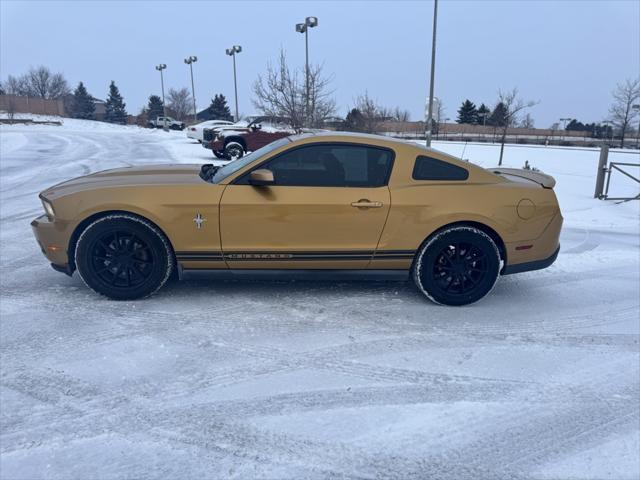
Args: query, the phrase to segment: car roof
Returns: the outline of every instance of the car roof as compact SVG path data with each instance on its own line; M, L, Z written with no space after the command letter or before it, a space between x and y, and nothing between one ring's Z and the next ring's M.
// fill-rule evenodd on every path
M371 134L356 132L332 131L321 131L319 132L308 132L289 137L292 142L301 139L318 138L320 142L322 138L330 137L335 140L337 136L337 139L343 138L347 141L354 141L364 143L368 141L384 142L413 147L426 152L435 152L446 157L458 160L460 159L450 154L412 141L381 135Z

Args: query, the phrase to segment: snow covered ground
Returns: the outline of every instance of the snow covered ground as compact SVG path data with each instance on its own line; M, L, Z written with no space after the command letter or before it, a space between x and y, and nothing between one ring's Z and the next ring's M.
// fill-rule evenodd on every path
M468 308L444 308L428 303L410 284L363 282L301 282L194 279L171 285L154 298L136 302L111 302L91 293L79 280L54 272L36 247L28 222L42 211L37 192L64 179L107 168L145 163L212 162L211 154L180 132L166 132L64 119L64 126L0 126L0 347L0 479L65 478L243 478L636 479L640 476L640 201L619 204L592 199L598 153L590 150L507 146L505 164L519 167L526 161L557 177L557 191L565 219L561 255L550 269L501 278L490 297ZM468 145L463 156L486 166L496 164L498 148L492 145ZM617 176L611 190L630 193L637 187ZM464 145L440 143L435 147L460 156ZM638 154L611 153L619 161L639 161Z

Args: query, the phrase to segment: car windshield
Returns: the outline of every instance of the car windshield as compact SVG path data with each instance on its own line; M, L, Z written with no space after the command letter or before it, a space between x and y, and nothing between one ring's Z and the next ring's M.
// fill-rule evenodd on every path
M291 141L288 137L284 137L269 144L236 160L230 162L217 170L217 171L210 181L213 183L219 183L231 175L238 171L258 158L265 155L282 146L285 145Z

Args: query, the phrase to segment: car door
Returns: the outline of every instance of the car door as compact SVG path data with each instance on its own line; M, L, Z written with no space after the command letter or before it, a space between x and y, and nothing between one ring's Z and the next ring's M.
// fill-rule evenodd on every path
M258 165L254 169L268 169L273 173L275 184L267 186L252 186L249 182L250 172L245 173L226 188L221 201L220 219L221 241L225 259L230 268L244 268L359 269L367 267L376 248L390 208L390 194L387 185L394 158L393 150L359 144L339 143L325 143L296 147Z

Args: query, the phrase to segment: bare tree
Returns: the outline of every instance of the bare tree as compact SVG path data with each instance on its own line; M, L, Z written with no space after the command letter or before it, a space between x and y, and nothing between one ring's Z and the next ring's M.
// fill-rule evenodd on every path
M303 126L314 127L320 126L325 118L335 113L335 103L331 96L333 92L329 90L331 79L324 76L322 66L318 65L309 67L309 97L307 103L306 92L305 75L288 67L285 51L281 50L278 65L268 63L266 75L259 75L253 86L255 97L253 104L262 114L267 115L287 118L293 128L299 128Z
M362 130L367 133L374 133L379 131L380 125L385 121L394 117L392 110L379 104L366 92L364 94L360 95L356 98L354 107L361 114Z
M191 98L191 95L186 87L184 87L178 90L170 87L167 97L167 107L171 110L178 120L183 120L189 115L193 113L193 102Z
M504 149L508 128L515 126L517 124L519 115L524 109L529 108L537 104L537 102L531 101L524 101L518 97L518 92L516 87L511 90L505 92L500 90L498 93L498 104L503 104L503 121L501 127L501 145L499 161L499 165L502 165Z
M612 93L614 101L609 110L611 120L615 128L619 130L621 139L620 146L623 149L626 133L631 130L631 123L638 113L633 107L640 99L640 78L634 80L628 79L623 83L617 84L616 88Z
M393 119L399 122L406 122L410 121L410 114L409 110L404 110L399 107L395 107L394 111L393 112Z
M17 95L38 97L48 99L54 99L61 98L71 93L71 91L65 78L61 73L52 73L48 67L41 66L36 68L31 68L28 73L18 77L8 76L6 83L6 87L7 93Z
M29 88L26 76L15 77L11 75L9 75L4 85L6 94L23 96L29 94Z
M529 129L534 128L534 121L532 116L528 113L527 113L520 123L520 127Z

